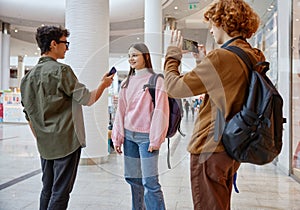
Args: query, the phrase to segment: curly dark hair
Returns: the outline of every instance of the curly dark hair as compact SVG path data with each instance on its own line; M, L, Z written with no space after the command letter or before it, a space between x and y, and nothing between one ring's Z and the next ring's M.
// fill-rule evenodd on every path
M59 42L59 39L63 36L68 37L70 34L68 30L63 28L60 25L59 27L53 26L42 26L38 28L36 34L36 38L35 36L38 45L41 51L41 55L43 55L45 53L50 51L50 45L52 40Z
M145 68L147 68L150 73L154 74L155 72L153 70L150 54L148 47L143 43L133 43L128 49L133 48L141 52L145 62ZM125 81L121 87L124 88L128 87L129 81L130 76L135 74L135 69L131 67Z
M220 0L212 4L208 10L204 13L204 17L206 21L210 21L210 22L218 27L222 27L222 28L229 36L233 37L240 34L244 38L250 38L257 30L259 26L260 21L259 17L247 3L242 0Z

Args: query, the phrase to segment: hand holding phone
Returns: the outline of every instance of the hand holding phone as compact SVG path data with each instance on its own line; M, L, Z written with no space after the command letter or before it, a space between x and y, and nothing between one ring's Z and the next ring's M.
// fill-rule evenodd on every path
M183 39L183 44L182 49L185 50L189 51L190 52L199 53L198 47L198 43L196 41L185 39Z
M116 73L117 71L115 67L112 67L109 72L108 75L108 76L112 76L111 75Z

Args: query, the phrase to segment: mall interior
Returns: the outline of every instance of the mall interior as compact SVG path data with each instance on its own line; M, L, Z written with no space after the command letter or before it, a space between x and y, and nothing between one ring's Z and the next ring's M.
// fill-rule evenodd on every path
M203 13L213 0L91 0L87 1L73 0L53 0L49 1L39 0L0 0L0 150L0 210L27 210L38 209L41 186L41 167L35 139L24 116L19 88L21 79L38 61L40 53L34 37L36 28L42 25L62 25L70 31L70 47L64 59L60 61L71 66L79 80L92 89L97 87L102 75L113 66L118 70L111 87L104 92L101 99L91 107L84 108L84 113L87 147L83 149L75 185L71 195L68 210L106 210L131 209L131 199L130 186L124 181L122 155L117 155L109 145L108 136L108 124L114 120L114 114L117 107L119 84L127 75L129 68L127 56L129 46L136 42L145 42L149 48L155 72L162 72L165 52L172 28L180 30L184 38L193 40L206 46L208 52L213 49L218 48L209 32L208 25L203 20ZM239 210L270 209L300 209L300 0L245 0L259 15L262 21L258 30L248 41L251 45L262 50L270 64L269 76L284 100L283 114L287 121L284 125L282 151L272 163L261 165L243 163L238 171L237 185L240 193L233 191L231 208ZM181 124L185 137L178 134L171 138L171 170L167 166L167 147L165 142L161 147L159 161L160 179L167 209L174 210L193 209L190 181L188 145L197 113L197 108L194 114L190 111L184 114ZM192 70L195 64L191 54L187 53L183 57L180 68L183 73ZM197 97L184 99L191 102Z

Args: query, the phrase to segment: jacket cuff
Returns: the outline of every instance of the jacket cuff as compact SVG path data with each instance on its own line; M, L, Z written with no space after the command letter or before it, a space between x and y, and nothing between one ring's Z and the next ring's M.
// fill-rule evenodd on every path
M166 59L167 58L173 58L179 61L181 61L182 57L182 53L180 49L177 47L173 46L169 46L167 49Z

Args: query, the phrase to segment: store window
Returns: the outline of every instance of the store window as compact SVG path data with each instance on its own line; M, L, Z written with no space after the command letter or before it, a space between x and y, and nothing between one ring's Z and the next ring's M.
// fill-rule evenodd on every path
M268 13L264 15L264 23L257 32L253 38L252 43L253 46L263 51L267 61L270 63L270 69L267 73L268 76L272 81L276 88L278 84L278 43L278 34L277 27L278 29L277 18L277 6L274 2L274 4L271 4L272 8L272 10L270 6Z
M10 78L18 79L17 78L18 75L17 74L17 69L15 68L10 68Z
M292 149L293 153L292 162L292 173L300 179L300 122L300 27L299 29L300 21L300 0L293 0L293 38L292 43L293 47L292 58Z

